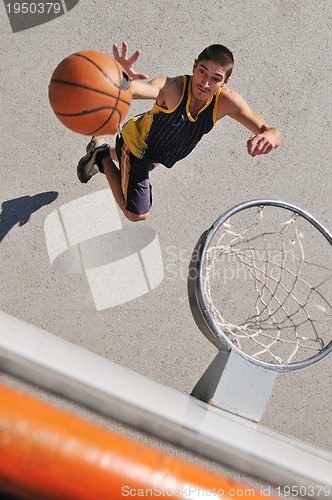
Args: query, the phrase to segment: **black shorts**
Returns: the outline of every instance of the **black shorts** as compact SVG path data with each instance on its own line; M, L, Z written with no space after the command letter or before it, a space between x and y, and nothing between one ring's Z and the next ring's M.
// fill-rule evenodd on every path
M153 170L158 164L147 158L140 159L134 156L126 145L121 135L118 135L116 139L116 153L118 158L121 175L121 186L125 202L125 206L127 210L135 214L140 215L148 213L152 205L152 187L149 178L149 172Z

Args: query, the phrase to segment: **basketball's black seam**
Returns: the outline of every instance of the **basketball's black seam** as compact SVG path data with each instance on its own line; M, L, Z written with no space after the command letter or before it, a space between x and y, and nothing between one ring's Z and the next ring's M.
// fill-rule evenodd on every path
M109 109L114 111L115 107L111 106L107 106L103 107L97 108L86 110L87 111L82 111L78 113L63 113L55 111L54 111L56 115L63 116L73 117L78 116L86 115Z
M118 109L114 108L109 108L113 110L112 111L108 117L104 122L102 125L101 125L96 129L92 131L87 132L85 135L91 135L95 134L105 126L111 119L114 113L117 112L119 115L119 123L121 123L121 119L122 119L121 113ZM93 111L92 111L88 113L70 114L64 114L55 112L56 115L62 116L73 117L92 113ZM101 108L104 109L109 109L107 108ZM97 111L99 110L94 110Z
M120 100L121 100L120 96L121 92L121 87L119 84L118 90L118 94L115 106L116 111L117 109L117 105ZM121 83L121 77L120 70L118 66L119 65L116 65L118 72L119 80ZM121 124L121 113L117 112L119 113L119 124Z
M108 97L113 97L111 98L116 99L116 104L120 101L130 106L131 102L129 102L121 98L120 95L121 89L118 90L118 96L113 95L103 91L87 86L73 82L63 80L59 79L51 79L51 83L56 83L69 85L74 86L88 90L101 94L102 94Z
M97 133L99 131L109 122L112 117L115 111L116 112L120 115L120 117L119 124L121 121L121 114L118 110L114 108L112 112L105 122L99 127L96 129L87 133L86 135L93 135Z
M117 85L101 67L87 56L80 53L74 53L73 56L75 56L80 57L86 60L96 67L103 75L106 79L112 83L115 87L121 89L120 85ZM118 67L116 63L115 65L118 70ZM121 81L121 78L119 78L119 81Z

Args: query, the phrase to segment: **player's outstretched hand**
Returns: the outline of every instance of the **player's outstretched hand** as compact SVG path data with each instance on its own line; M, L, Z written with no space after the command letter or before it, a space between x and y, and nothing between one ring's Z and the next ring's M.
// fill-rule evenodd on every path
M267 154L277 147L278 147L277 132L275 129L269 129L262 133L252 136L247 142L247 149L250 156L254 157L258 155Z
M120 56L119 50L117 44L113 44L113 55L116 61L120 63L128 75L132 80L143 79L147 79L149 75L145 74L136 72L133 67L134 63L136 62L140 55L140 51L138 49L131 57L127 58L128 50L128 46L127 42L123 41L122 44L122 50Z

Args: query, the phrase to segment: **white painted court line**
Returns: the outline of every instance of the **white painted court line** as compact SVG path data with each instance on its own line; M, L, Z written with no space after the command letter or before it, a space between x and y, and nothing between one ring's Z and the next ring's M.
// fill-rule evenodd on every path
M164 278L164 269L158 236L154 230L145 226L141 227L139 233L132 228L123 229L118 209L110 189L106 189L77 199L62 206L49 214L45 220L44 226L46 245L51 264L55 270L68 273L81 272L85 271L97 312L138 298L158 286Z

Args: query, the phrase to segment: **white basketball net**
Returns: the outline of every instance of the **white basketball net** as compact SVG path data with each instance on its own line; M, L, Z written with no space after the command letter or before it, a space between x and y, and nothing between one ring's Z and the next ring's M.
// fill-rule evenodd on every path
M287 364L304 360L310 358L320 351L331 341L332 317L332 284L331 247L322 235L300 216L286 210L281 210L283 219L274 228L270 221L264 225L266 207L254 207L254 215L248 224L248 209L246 211L245 229L240 231L237 226L234 216L223 224L208 247L203 268L203 290L209 311L222 333L238 348L252 357L268 363L279 364ZM311 254L309 258L305 255L304 242L307 238ZM322 253L321 257L317 257L315 253ZM304 223L305 231L301 230Z

